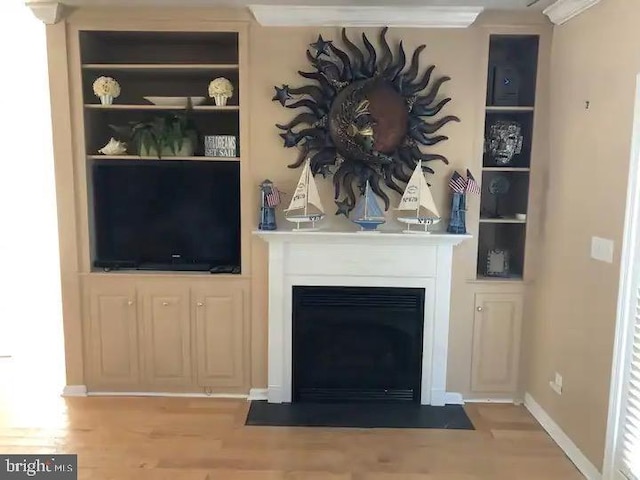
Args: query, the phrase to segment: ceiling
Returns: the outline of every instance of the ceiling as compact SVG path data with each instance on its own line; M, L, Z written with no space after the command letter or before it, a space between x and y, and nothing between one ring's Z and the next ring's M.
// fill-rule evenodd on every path
M180 4L186 6L234 6L241 7L253 4L286 5L343 6L391 6L389 0L183 0ZM430 0L400 0L393 2L393 6L464 6L483 7L487 9L530 9L541 10L552 4L556 0ZM171 5L176 6L176 0L60 0L67 5L102 6L114 5L123 6L141 6L150 5L154 6ZM534 3L529 7L528 5Z

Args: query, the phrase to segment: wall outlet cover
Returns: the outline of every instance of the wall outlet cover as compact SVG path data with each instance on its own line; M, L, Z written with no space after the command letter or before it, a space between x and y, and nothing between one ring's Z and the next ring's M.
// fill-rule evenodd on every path
M609 263L613 263L614 244L613 240L602 238L593 235L591 245L591 256L593 259Z

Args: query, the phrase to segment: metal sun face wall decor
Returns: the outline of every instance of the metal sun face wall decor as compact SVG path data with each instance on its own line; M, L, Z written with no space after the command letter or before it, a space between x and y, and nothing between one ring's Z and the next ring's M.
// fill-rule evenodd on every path
M409 64L401 41L394 56L386 39L387 28L383 28L379 34L380 55L363 32L364 51L350 41L342 28L344 51L320 36L305 53L314 71L310 72L299 71L300 76L315 83L292 89L287 85L275 87L276 93L273 100L290 109L305 109L286 124L277 124L286 148L298 147L300 151L297 159L289 168L298 168L309 158L313 174L332 175L338 212L347 215L356 205L356 192L364 194L368 182L373 193L384 201L385 211L389 208L390 200L383 186L402 194L404 190L397 182L406 184L419 161L426 162L437 160L449 163L442 154L422 152L421 146L432 147L449 138L437 132L449 122L460 121L458 117L450 115L427 121L441 112L451 98L438 99L439 89L450 77L444 76L433 80L434 64L420 75L419 58L426 45L421 45L414 51ZM424 171L433 173L432 169L425 166Z

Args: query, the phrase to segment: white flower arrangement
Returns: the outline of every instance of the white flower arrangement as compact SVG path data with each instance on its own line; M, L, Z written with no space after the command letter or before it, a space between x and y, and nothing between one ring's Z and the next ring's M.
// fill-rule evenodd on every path
M211 81L208 88L209 96L213 98L217 96L221 96L229 98L233 96L233 91L234 91L232 83L227 79L223 77L219 77Z
M93 90L94 94L98 97L109 96L116 98L120 95L121 89L119 83L114 79L110 77L101 76L94 81L93 86Z

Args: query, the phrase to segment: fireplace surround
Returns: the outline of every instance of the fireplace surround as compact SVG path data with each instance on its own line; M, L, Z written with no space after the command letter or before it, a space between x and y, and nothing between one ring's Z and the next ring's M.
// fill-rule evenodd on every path
M304 231L279 230L253 232L269 243L268 376L267 400L272 403L287 403L293 401L293 291L296 286L321 287L386 287L420 289L424 292L420 397L420 404L443 405L456 396L446 393L446 376L449 324L450 294L453 247L471 236L447 234L415 235L391 232L364 233L326 230L312 232Z

